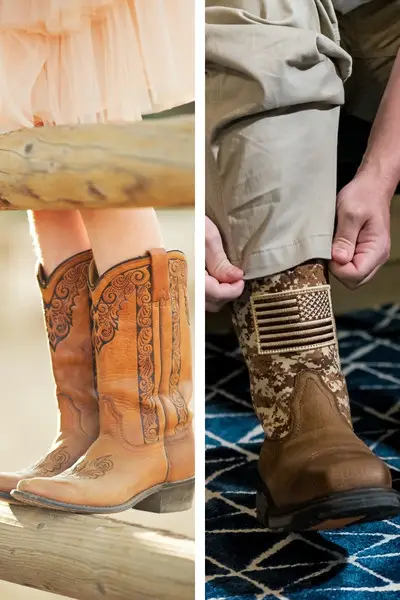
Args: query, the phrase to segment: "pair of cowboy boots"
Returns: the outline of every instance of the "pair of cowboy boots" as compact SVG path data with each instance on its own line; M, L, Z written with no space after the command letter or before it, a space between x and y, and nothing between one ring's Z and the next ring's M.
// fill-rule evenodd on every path
M0 474L0 498L66 511L85 513L110 513L132 508L154 512L175 512L190 508L194 490L194 445L191 412L189 408L192 392L190 328L187 295L187 267L183 253L155 249L147 256L119 263L99 277L90 250L65 260L47 279L40 266L38 280L42 295L59 411L59 432L48 454L34 466L20 472Z
M253 404L265 434L258 465L259 487L257 494L257 515L262 524L273 530L292 531L339 528L354 522L383 519L400 513L400 495L393 490L389 468L355 435L352 427L348 394L340 363L327 269L323 263L312 262L273 276L246 282L245 292L233 305L233 320L250 375L250 387Z

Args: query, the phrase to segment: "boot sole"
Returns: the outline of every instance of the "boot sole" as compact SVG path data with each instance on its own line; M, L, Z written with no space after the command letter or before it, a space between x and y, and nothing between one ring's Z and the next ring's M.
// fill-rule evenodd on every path
M266 527L274 531L289 532L315 530L340 529L352 524L383 520L400 514L400 494L390 489L361 489L352 491L336 493L307 504L301 505L285 511L280 511L274 506L264 485L261 486L265 489L257 491L256 504L257 519Z
M61 511L85 514L109 514L121 512L132 509L161 514L162 513L182 512L190 509L193 501L195 482L195 478L192 478L176 482L160 484L152 487L138 494L126 502L115 506L99 506L77 505L60 502L30 493L17 490L11 492L13 498L25 504Z
M13 502L13 498L12 498L11 494L8 494L4 492L0 492L0 501L11 503Z

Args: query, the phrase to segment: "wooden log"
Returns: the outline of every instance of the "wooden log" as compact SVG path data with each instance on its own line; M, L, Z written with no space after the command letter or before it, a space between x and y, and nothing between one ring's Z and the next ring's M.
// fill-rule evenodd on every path
M47 591L79 600L140 600L144 599L183 600L194 600L194 541L184 537L142 527L110 518L69 514L0 503L0 578L6 581Z
M180 116L120 125L109 124L45 127L19 130L0 136L0 210L93 208L142 207L148 206L168 208L194 206L194 116Z

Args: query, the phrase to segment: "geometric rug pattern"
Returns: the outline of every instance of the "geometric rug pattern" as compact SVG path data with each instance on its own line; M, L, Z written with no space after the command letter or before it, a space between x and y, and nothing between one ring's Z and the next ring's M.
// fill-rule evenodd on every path
M251 406L247 373L234 334L207 336L206 348L206 600L260 600L266 598L285 600L393 600L400 598L400 518L395 518L381 522L352 526L344 530L298 534L276 534L262 527L255 518L255 486L256 464L263 435ZM395 487L399 489L400 477L400 306L385 306L379 309L353 313L337 319L340 352L351 398L352 416L356 432L391 469Z

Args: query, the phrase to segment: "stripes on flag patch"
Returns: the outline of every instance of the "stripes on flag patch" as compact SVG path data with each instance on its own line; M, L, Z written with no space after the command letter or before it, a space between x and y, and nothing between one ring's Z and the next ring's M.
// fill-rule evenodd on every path
M329 285L305 288L300 290L272 293L252 294L251 299L251 306L257 338L259 354L285 353L298 351L311 350L336 343L336 333Z

